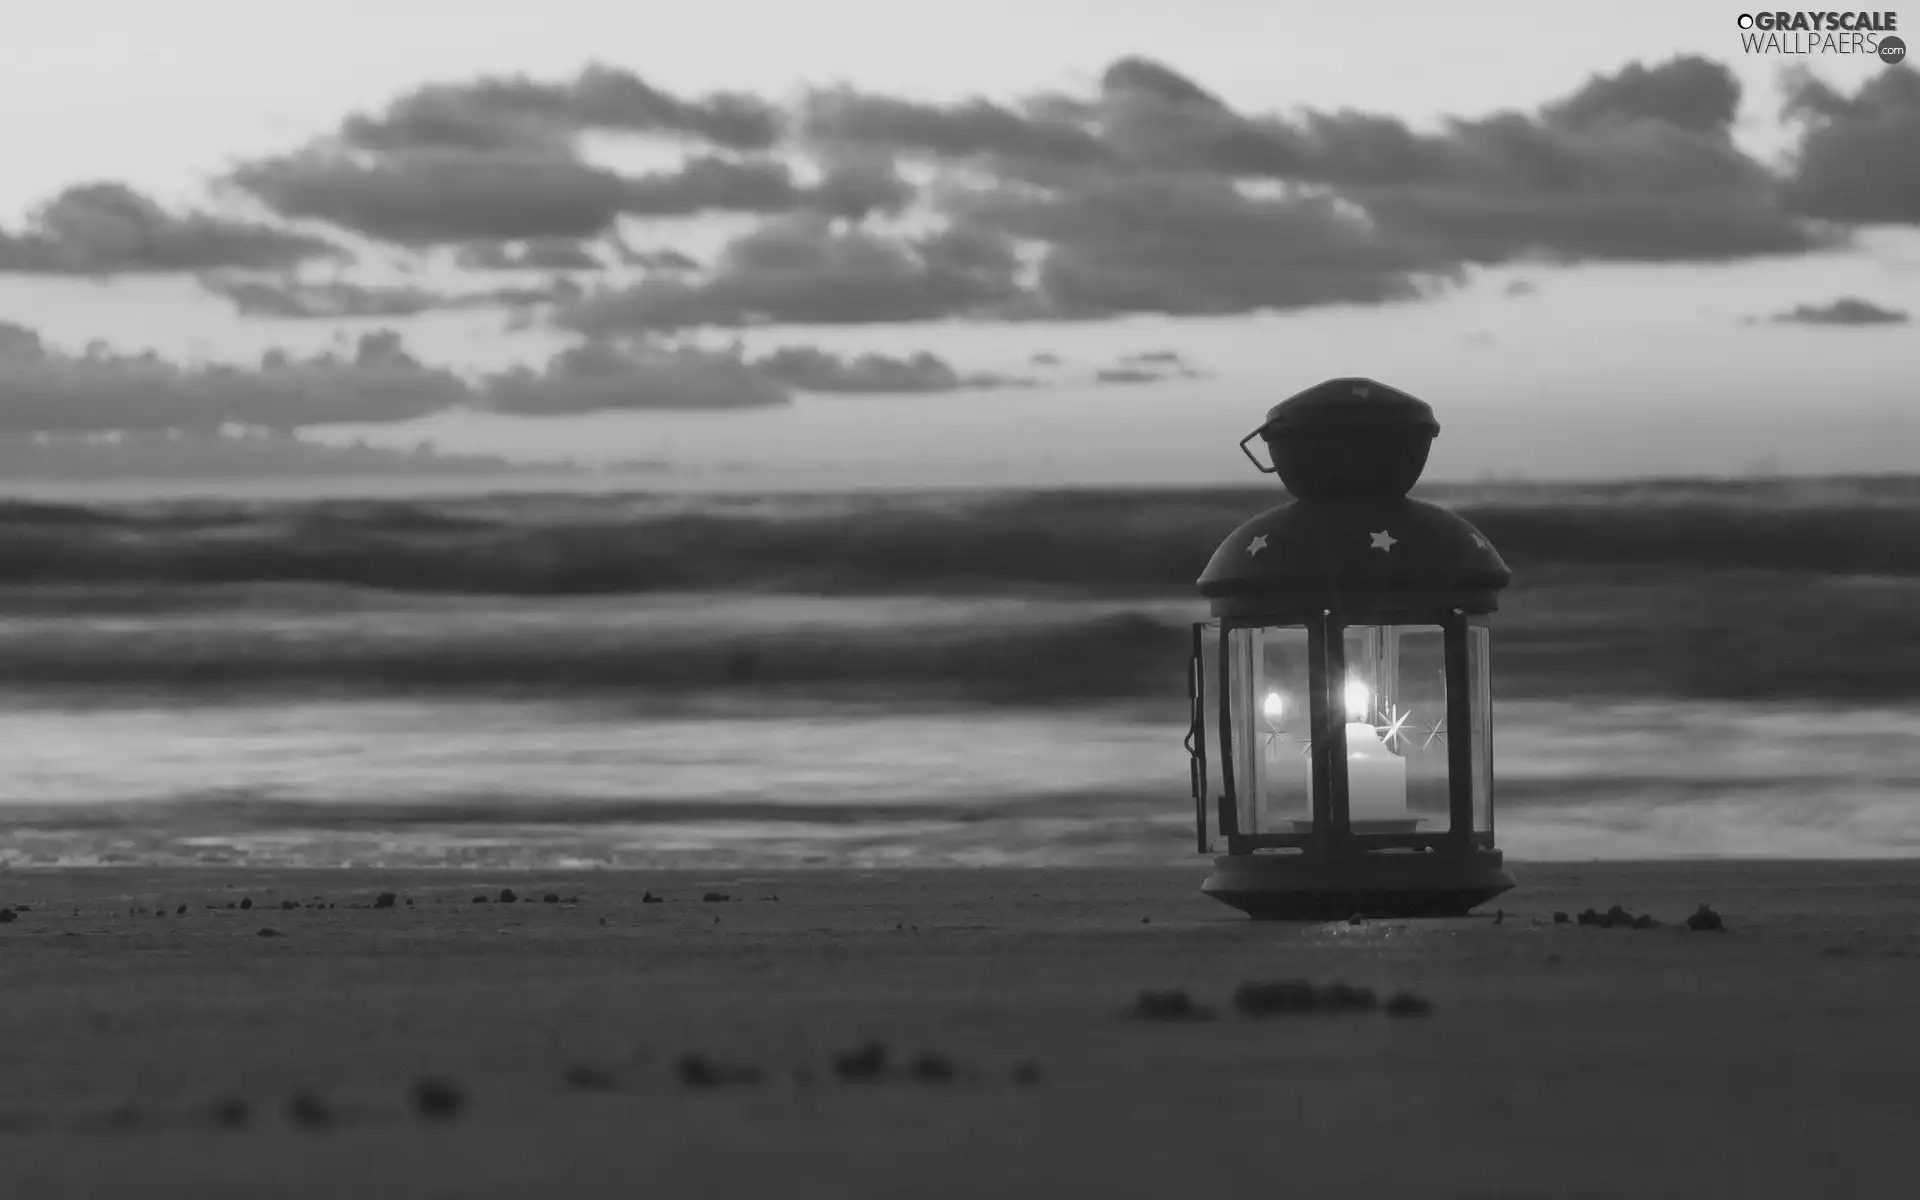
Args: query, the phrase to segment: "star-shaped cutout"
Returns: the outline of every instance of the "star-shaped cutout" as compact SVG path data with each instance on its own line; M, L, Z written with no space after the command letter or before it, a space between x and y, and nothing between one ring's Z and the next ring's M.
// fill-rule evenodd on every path
M1379 549L1386 552L1390 552L1392 547L1399 540L1392 537L1389 531L1370 532L1371 544L1369 549Z
M1402 732L1403 727L1411 718L1412 714L1399 712L1397 708L1381 714L1384 723L1376 729L1389 749L1395 748L1398 742L1407 739Z
M1247 548L1247 552L1250 556L1256 555L1262 550L1266 548L1268 540L1267 535L1261 534L1252 539Z
M1444 748L1446 744L1444 727L1445 717L1443 716L1433 722L1423 726L1429 734L1423 744L1423 749L1430 747L1437 739Z

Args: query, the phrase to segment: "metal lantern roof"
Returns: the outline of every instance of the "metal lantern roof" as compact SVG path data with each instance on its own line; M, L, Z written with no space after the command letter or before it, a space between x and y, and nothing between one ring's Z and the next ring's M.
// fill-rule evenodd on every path
M1280 617L1328 610L1387 619L1455 609L1475 614L1495 611L1498 592L1511 581L1511 571L1487 538L1467 520L1440 506L1406 497L1422 471L1439 426L1429 405L1406 393L1368 379L1343 377L1314 386L1273 407L1266 422L1241 444L1260 436L1268 446L1273 468L1296 499L1255 516L1235 530L1218 548L1197 583L1219 617Z

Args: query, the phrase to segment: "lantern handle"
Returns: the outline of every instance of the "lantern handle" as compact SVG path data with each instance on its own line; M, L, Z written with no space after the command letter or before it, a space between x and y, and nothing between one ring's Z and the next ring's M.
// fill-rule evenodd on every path
M1243 453L1261 473L1277 473L1277 467L1263 463L1253 455L1248 446L1249 442L1263 434L1266 426L1264 425L1247 435L1240 441L1239 445Z

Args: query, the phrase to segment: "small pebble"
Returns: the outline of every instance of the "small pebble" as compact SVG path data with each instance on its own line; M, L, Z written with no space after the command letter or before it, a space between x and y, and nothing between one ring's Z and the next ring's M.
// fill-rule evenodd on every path
M11 923L18 919L17 914L13 909L0 909L0 924Z
M187 911L187 905L183 903L176 906L176 915L184 915Z
M1361 926L1366 924L1366 919L1361 913L1356 913L1348 918L1347 924L1351 926Z
M1400 992L1389 998L1383 1006L1383 1010L1387 1015L1395 1017L1422 1017L1431 1015L1435 1006L1429 999L1409 992Z
M425 1120L449 1120L457 1117L465 1107L465 1097L458 1087L448 1081L438 1078L429 1077L416 1080L411 1086L410 1095L414 1109Z
M250 909L253 907L253 903L250 898L243 898L239 903L239 907L242 909Z
M299 907L298 903L294 900L288 899L281 902L279 907L283 910L293 910Z
M1151 917L1142 917L1140 923L1144 925L1151 923Z
M647 891L643 895L641 902L644 904L655 904L664 902L664 898Z
M731 899L729 894L715 891L709 891L704 894L702 898L703 902L727 902Z
M514 903L518 901L518 897L514 891L510 888L505 888L499 893L498 900L499 903L508 904Z
M1013 1067L1011 1077L1014 1084L1024 1087L1036 1085L1040 1080L1042 1072L1039 1063L1033 1060L1024 1060Z
M276 938L286 936L278 930L268 927L262 927L257 932L256 936L263 938Z
M393 908L398 898L394 892L382 892L375 899L373 907L377 909L384 909Z
M209 1114L216 1125L227 1128L235 1128L245 1125L250 1117L250 1111L245 1101L237 1097L224 1097L214 1101Z
M542 899L543 903L552 904L556 904L560 902L559 894L550 892L544 895Z
M483 896L476 896L472 898L471 904L484 904L488 903L487 897Z
M1569 923L1570 917L1568 913L1564 911L1554 911L1553 918L1554 923L1559 924Z

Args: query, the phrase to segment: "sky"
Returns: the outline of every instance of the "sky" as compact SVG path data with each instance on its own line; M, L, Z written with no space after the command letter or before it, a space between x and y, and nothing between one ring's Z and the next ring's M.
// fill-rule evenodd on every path
M672 15L613 0L544 0L540 5L344 0L321 6L99 0L10 10L0 105L45 117L0 125L0 434L260 424L456 449L607 460L661 455L688 467L851 483L1231 482L1251 472L1235 445L1275 401L1331 375L1369 375L1423 396L1440 414L1433 478L1903 470L1920 461L1914 379L1920 364L1920 73L1864 53L1746 53L1734 3L1379 3L1341 8L1239 0L1027 0L1014 24L965 5L710 0Z

